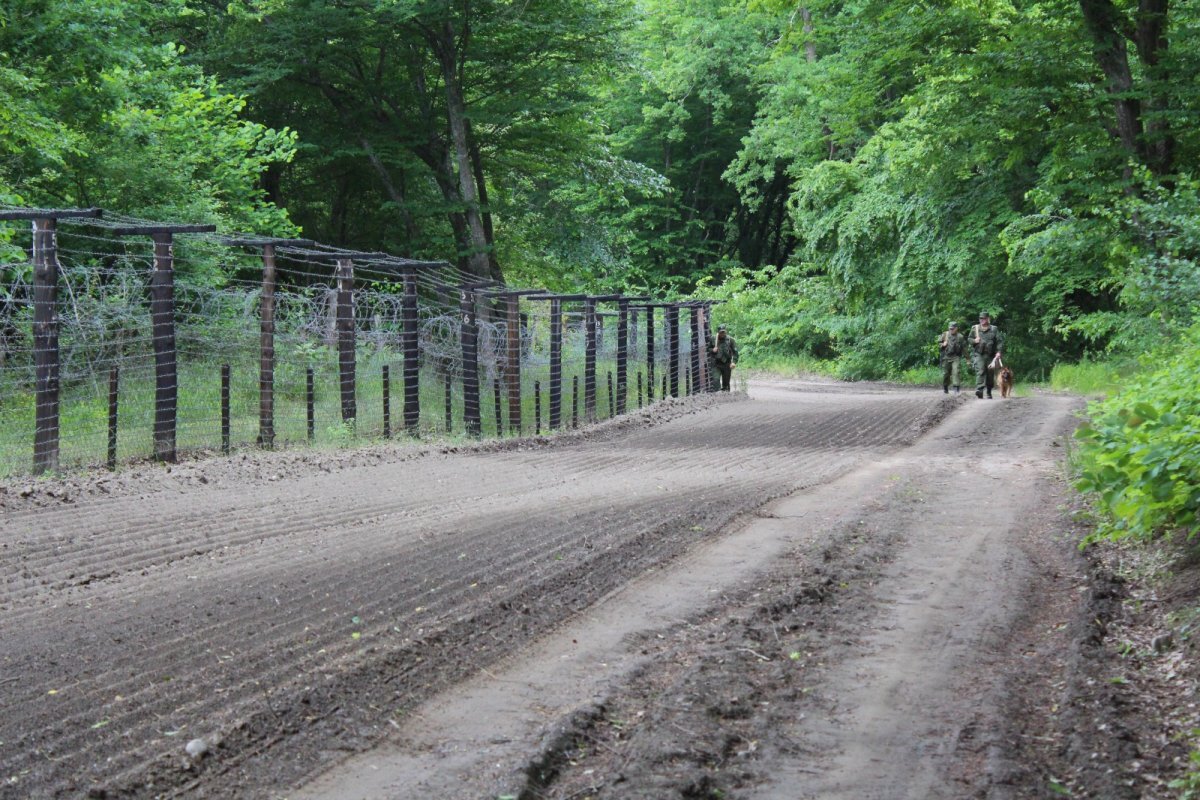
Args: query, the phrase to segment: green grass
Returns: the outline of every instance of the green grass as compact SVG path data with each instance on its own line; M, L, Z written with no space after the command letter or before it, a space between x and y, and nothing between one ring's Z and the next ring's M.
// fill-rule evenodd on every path
M918 386L941 386L943 373L940 367L927 367L910 368L901 372L894 380L902 384ZM964 362L960 367L959 379L964 387L968 384L974 385L974 374L970 367L969 363Z
M1019 376L1014 390L1015 396L1027 396L1039 387L1093 397L1103 396L1113 392L1123 383L1142 369L1136 361L1126 359L1110 361L1086 361L1074 364L1061 363L1055 366L1047 377L1044 373L1027 376ZM839 373L837 362L830 360L821 360L805 354L788 355L768 354L760 356L747 356L739 366L752 373L760 373L787 378L796 378L816 376L837 377ZM941 386L942 372L939 366L925 366L907 369L889 377L890 381L913 386ZM974 373L969 359L964 359L959 373L964 390L974 389Z
M827 376L834 375L834 362L821 360L806 354L781 355L777 354L764 354L762 355L748 355L739 362L739 369L745 372L763 373L786 378L794 378L809 377L814 375Z
M275 374L275 442L277 447L307 446L306 366L314 368L314 448L348 447L383 438L382 366L390 365L391 435L403 437L403 359L394 352L360 348L356 366L356 418L351 426L342 421L339 373L336 354L330 347L293 352L280 348ZM103 466L107 455L108 385L105 378L64 387L60 404L60 469L67 470ZM179 451L219 450L221 444L220 379L221 361L195 358L180 362L176 444ZM128 359L122 366L119 397L118 461L123 463L148 458L153 454L154 374L152 359ZM31 470L35 399L28 387L0 386L0 477L25 474ZM259 430L258 354L245 352L221 359L231 366L230 416L232 449L256 447ZM464 434L464 397L460 379L452 383L450 429L446 427L444 377L432 368L422 368L419 379L420 433L422 439L461 439ZM541 385L541 432L547 432L549 420L549 367L533 364L522 369L522 435L534 434L537 403L534 397L535 381ZM510 436L507 390L500 384L500 420L496 416L494 383L481 372L480 393L481 436ZM582 358L564 363L562 393L562 426L572 423L574 377L579 377L578 416L581 425L586 423ZM610 418L609 372L616 384L616 362L608 359L597 362L595 420ZM646 402L644 363L630 363L627 380L627 411L638 407L638 374L643 376L642 399ZM661 395L661 368L654 394Z
M1123 360L1119 361L1085 361L1074 364L1057 364L1052 370L1050 376L1050 389L1095 397L1108 395L1118 390L1124 381L1141 371L1140 366L1135 362Z

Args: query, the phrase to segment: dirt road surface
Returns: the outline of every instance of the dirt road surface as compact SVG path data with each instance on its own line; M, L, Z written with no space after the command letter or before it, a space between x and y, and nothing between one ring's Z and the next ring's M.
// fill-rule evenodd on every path
M0 797L584 797L923 798L1002 794L1006 768L999 735L1014 646L1077 588L1042 556L1071 548L1052 541L1057 461L1076 403L1053 395L990 402L878 386L759 381L746 399L734 396L662 404L582 434L477 448L376 447L359 454L260 454L96 477L0 486Z

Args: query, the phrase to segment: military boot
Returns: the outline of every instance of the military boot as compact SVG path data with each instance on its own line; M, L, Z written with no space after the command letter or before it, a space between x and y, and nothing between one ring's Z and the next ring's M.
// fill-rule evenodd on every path
M983 390L978 388L975 392L975 396L979 399L983 399Z

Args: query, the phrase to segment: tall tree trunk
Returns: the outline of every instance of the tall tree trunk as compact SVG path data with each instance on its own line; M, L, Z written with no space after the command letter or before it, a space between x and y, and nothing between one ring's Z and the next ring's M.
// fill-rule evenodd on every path
M464 205L469 247L467 258L471 273L481 279L490 279L489 246L480 211L479 193L471 163L469 138L467 131L467 115L457 63L456 35L451 21L447 20L442 23L437 49L447 99L447 113L459 188Z
M447 204L447 217L460 252L457 259L457 266L464 272L471 273L468 254L471 249L466 218L461 209L463 201L456 184L453 160L439 131L442 127L435 119L432 100L429 94L424 70L420 65L418 54L414 52L410 72L412 84L417 93L422 119L427 135L426 141L413 147L413 151L429 169L438 188ZM436 42L426 30L426 39L436 51ZM393 106L393 113L398 120L401 115L400 110Z
M448 150L443 150L441 159L431 169L436 184L450 208L447 212L455 240L459 245L458 267L464 272L474 274L471 265L469 253L470 241L466 217L459 209L463 202L453 175L453 161Z
M1145 163L1143 148L1141 106L1139 99L1133 95L1134 84L1125 41L1129 26L1128 21L1110 0L1079 0L1086 28L1092 41L1093 53L1097 63L1107 80L1107 91L1113 96L1117 135L1123 147L1131 157Z
M1148 117L1145 121L1145 151L1148 167L1158 176L1169 174L1174 169L1175 141L1165 117L1169 105L1157 89L1166 83L1166 76L1160 62L1168 47L1168 26L1169 0L1140 0L1136 16L1136 29L1135 42L1138 55L1146 70Z
M488 246L489 263L492 279L503 283L503 275L495 251L495 240L493 220L488 199L487 186L481 151L468 119L467 124L467 131L470 142L470 152L473 172L478 189L481 208L481 214Z

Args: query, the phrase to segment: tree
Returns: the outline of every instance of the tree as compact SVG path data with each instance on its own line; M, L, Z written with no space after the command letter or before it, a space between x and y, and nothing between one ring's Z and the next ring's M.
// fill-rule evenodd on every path
M722 177L750 129L762 93L756 76L781 28L781 15L716 0L647 0L639 5L638 22L627 38L630 64L615 82L604 104L614 153L651 168L667 179L668 191L630 199L612 211L614 224L635 232L630 254L640 279L647 284L689 286L699 278L734 263L783 265L793 244L783 224L786 183L781 179L756 197L744 198Z
M329 4L315 0L281 0L270 3L240 3L203 32L203 62L227 77L253 97L253 113L279 124L295 123L317 159L338 151L372 172L387 198L386 214L403 220L403 235L391 235L389 244L411 251L421 210L411 196L413 186L428 182L435 187L463 268L478 277L500 279L492 187L516 181L554 158L580 158L591 136L584 108L591 77L611 50L620 14L619 3L578 0L535 0L517 5L499 0L415 0ZM308 151L302 150L294 172L316 167ZM296 119L299 108L316 113L308 120Z
M902 7L889 2L819 3L800 9L764 71L769 83L754 126L730 174L746 199L756 196L782 165L791 180L791 219L807 273L828 283L836 303L813 316L833 339L851 375L886 374L928 359L923 343L947 320L983 306L1002 313L1019 356L1032 365L1099 346L1126 346L1148 332L1144 308L1134 313L1130 288L1157 263L1166 240L1177 248L1188 240L1167 217L1184 202L1171 191L1180 178L1173 166L1196 156L1196 96L1178 77L1193 57L1194 11L1184 26L1168 26L1166 5L1146 0L1129 17L1107 0L1052 0L1027 4L942 2ZM1167 49L1168 29L1185 42ZM1127 41L1140 60L1130 65Z
M275 131L240 117L244 103L198 69L182 63L175 45L157 40L157 29L183 11L182 6L135 0L31 0L10 7L0 26L0 94L4 99L0 132L0 191L21 202L49 206L100 205L116 211L188 222L215 221L235 229L285 233L294 230L280 210L267 201L257 183L263 169L291 158L294 138L286 131Z

